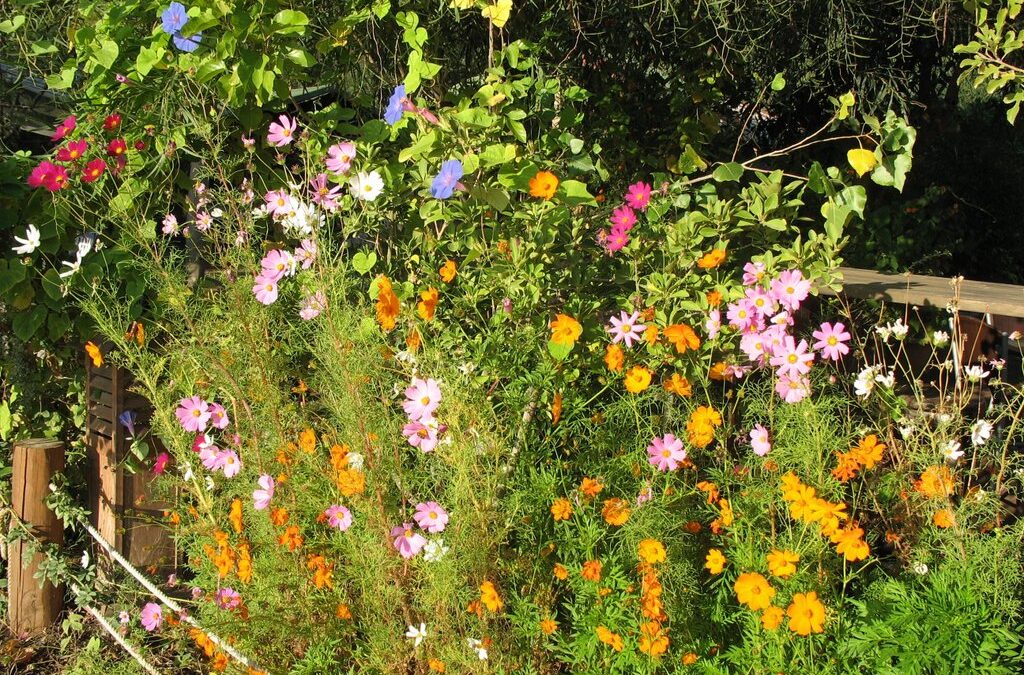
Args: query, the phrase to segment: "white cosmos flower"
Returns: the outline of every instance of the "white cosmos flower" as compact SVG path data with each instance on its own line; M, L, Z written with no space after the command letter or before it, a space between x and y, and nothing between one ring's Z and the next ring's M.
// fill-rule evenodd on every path
M876 372L874 367L866 367L858 373L857 377L854 384L856 395L861 398L867 398L873 391L875 384L875 376Z
M362 471L364 465L364 457L361 453L355 452L349 452L346 456L348 466L356 470Z
M991 436L994 427L986 420L979 420L971 426L971 439L974 446L979 447L985 444Z
M449 552L450 548L444 544L443 538L438 538L429 540L423 549L425 561L430 563L439 561Z
M62 261L62 265L67 267L68 269L60 273L59 274L59 278L65 279L70 277L79 271L81 263L81 259L77 258L74 262L66 261Z
M33 224L29 224L26 229L24 240L16 236L14 238L20 245L13 248L13 252L19 255L26 255L30 254L36 250L40 244L40 232Z
M284 214L280 212L276 213L285 235L296 238L304 237L310 235L315 227L321 225L325 220L323 216L319 214L313 206L296 199L293 203L293 208Z
M384 185L382 178L378 172L375 170L368 174L365 172L360 172L350 180L350 191L352 195L358 199L366 201L373 201L382 193Z
M903 340L907 335L909 331L909 326L903 323L902 318L897 318L889 327L893 336L898 340Z
M885 387L890 389L894 387L895 381L894 373L887 374L882 370L875 375L875 381Z
M425 623L420 623L418 627L410 624L404 636L409 639L413 640L414 644L414 648L419 646L428 635Z
M981 365L972 365L970 366L965 366L964 371L966 376L970 382L978 382L989 375L989 371L985 371Z
M922 562L914 563L913 570L914 572L920 575L926 574L929 570L928 565Z
M481 640L473 638L467 638L467 643L470 648L475 651L480 660L488 660L488 650L483 646L483 642Z
M949 440L942 447L942 454L947 461L954 462L964 455L964 451L961 448L961 443L954 440Z

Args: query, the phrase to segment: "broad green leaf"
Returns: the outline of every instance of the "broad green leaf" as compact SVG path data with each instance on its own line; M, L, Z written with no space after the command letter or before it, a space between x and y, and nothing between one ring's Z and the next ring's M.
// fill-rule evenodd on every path
M26 276L26 272L27 268L17 260L0 258L0 295L6 296L10 290L16 284L22 281Z
M103 66L107 69L112 69L115 62L119 54L119 49L117 43L108 38L102 38L93 54L94 58Z
M549 340L548 345L547 345L549 354L557 361L563 361L571 352L574 345L566 345L557 343Z
M48 311L43 305L38 305L31 310L14 314L11 323L14 332L18 339L24 342L30 341L45 320Z
M770 84L771 90L776 91L780 91L784 89L786 85L786 81L782 72L775 74Z
M714 169L712 176L715 181L722 182L739 181L744 172L744 168L741 164L734 162L722 164Z
M558 192L561 196L563 202L571 205L580 204L596 204L594 197L589 192L585 183L574 180L565 180L559 185Z
M437 139L437 134L435 130L431 131L418 137L412 146L405 148L399 153L398 160L401 162L420 157L429 151L434 145Z
M377 257L375 252L371 251L369 252L359 251L352 257L352 266L359 274L364 275L368 273L373 268L377 261Z
M495 144L485 147L479 154L480 164L484 167L489 167L511 161L515 159L517 151L515 144Z
M0 33L10 34L16 31L25 24L26 19L25 15L19 14L7 20L0 22Z
M454 118L463 123L469 125L483 127L489 127L493 125L496 118L484 109L477 107L472 107L454 114Z
M287 59L300 66L308 68L315 64L316 61L312 54L304 49L298 48L293 48L284 55Z
M272 24L273 31L280 34L303 34L309 22L308 16L303 12L295 10L286 9L280 11L273 17Z

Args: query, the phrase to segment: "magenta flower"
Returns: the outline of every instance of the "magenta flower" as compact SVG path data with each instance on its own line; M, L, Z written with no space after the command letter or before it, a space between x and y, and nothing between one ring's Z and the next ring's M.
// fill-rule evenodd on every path
M312 189L312 201L331 213L336 211L339 205L337 200L342 190L340 185L328 186L327 174L321 173L309 182Z
M403 435L405 435L410 445L417 448L424 453L433 451L438 443L438 426L436 421L431 417L423 417L420 420L408 423L403 428Z
M793 378L783 375L778 378L775 389L781 398L787 403L796 403L804 399L810 392L810 381L806 376Z
M764 275L766 268L765 264L761 262L747 262L743 268L742 284L749 286L759 284Z
M269 281L278 282L285 276L289 276L294 273L297 263L295 258L291 253L277 249L271 249L264 257L261 261L261 271L260 276Z
M268 306L274 303L278 296L278 286L276 280L269 279L261 275L255 278L255 282L252 290L258 302Z
M162 451L157 457L154 463L153 473L157 475L162 475L164 472L170 460L168 453Z
M232 478L238 474L242 468L242 463L238 455L235 451L222 451L216 458L216 467L222 469L223 473L226 478Z
M349 509L344 506L335 504L330 506L324 511L324 515L327 517L329 526L337 529L343 532L347 530L352 525L353 519L352 515Z
M211 416L208 404L197 395L195 395L190 398L181 399L175 414L185 431L192 432L203 432Z
M62 162L71 162L82 158L86 151L89 143L85 140L79 140L77 141L70 141L58 150L56 154L56 160Z
M707 332L707 336L709 340L713 340L717 336L721 329L721 312L717 309L710 310L708 318L705 322L705 328Z
M448 514L440 505L433 501L418 503L415 508L414 519L421 529L433 534L443 532L449 520Z
M648 206L650 201L652 188L649 184L641 181L629 186L625 196L625 200L630 207L644 211Z
M229 426L230 421L225 409L220 403L210 403L209 406L210 418L209 422L212 427L222 430Z
M58 125L52 137L53 142L59 141L64 138L67 134L75 129L77 125L76 117L72 115L66 118L60 125Z
M216 602L219 608L223 610L233 610L241 605L241 597L239 593L230 587L224 587L219 590L216 595Z
M797 344L792 336L787 335L783 340L782 345L776 349L770 360L771 365L777 367L779 376L786 375L793 378L797 378L808 373L814 358L814 353L808 351L808 346L806 340L802 340Z
M420 552L427 542L426 538L414 531L413 524L408 522L392 529L390 534L393 539L393 544L396 550L406 559L410 559L416 556Z
M617 229L622 232L626 232L630 231L637 221L637 217L634 211L628 205L622 205L614 210L611 219L610 219L614 229Z
M279 116L279 123L273 121L269 126L267 138L267 142L277 147L283 147L291 143L294 139L294 135L297 128L297 121L284 114Z
M667 434L662 437L655 437L647 449L650 464L663 472L676 470L686 458L687 454L680 439L676 438L673 434Z
M818 330L813 332L812 336L818 341L813 344L814 349L819 350L824 358L837 361L850 351L847 342L852 338L851 334L846 331L843 323L837 322L834 326L827 322L823 322Z
M351 167L351 163L356 155L356 147L354 143L346 141L332 146L328 150L328 156L325 160L326 167L329 171L340 174L347 174Z
M407 399L402 405L410 421L419 421L425 418L432 418L442 399L442 394L438 384L435 380L431 379L424 380L413 376L410 386L404 391Z
M264 510L268 507L274 495L275 489L275 482L272 476L268 474L262 474L258 480L259 487L252 492L255 510Z
M199 453L203 450L211 447L214 445L212 437L204 433L199 433L193 441L192 450L194 452Z
M614 253L622 249L628 244L629 240L628 233L624 230L612 229L611 233L607 234L604 240L604 246L609 253Z
M771 284L772 293L781 304L792 311L798 309L801 303L809 294L811 282L803 277L800 270L788 270L781 273Z
M163 620L163 616L160 606L155 603L147 603L140 612L140 620L143 626L148 632L152 632L158 630L162 624Z
M626 346L632 348L633 342L641 339L646 326L639 323L639 312L635 312L630 315L621 310L620 316L610 318L610 326L606 329L612 336L612 343L624 342Z
M760 456L765 456L771 451L771 445L768 431L762 424L756 424L749 433L749 437L754 453Z

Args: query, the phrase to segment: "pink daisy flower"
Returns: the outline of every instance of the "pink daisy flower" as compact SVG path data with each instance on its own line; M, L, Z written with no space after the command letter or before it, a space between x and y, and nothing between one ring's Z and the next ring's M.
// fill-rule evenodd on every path
M424 417L417 421L410 422L403 427L403 434L407 439L410 445L417 448L424 453L433 451L438 443L438 426L435 420L430 417Z
M262 474L258 480L259 487L252 492L255 510L264 510L268 507L274 495L275 489L275 481L273 477L268 474Z
M629 186L625 198L628 206L643 211L648 207L651 197L652 187L646 183L641 181Z
M433 501L416 504L415 508L414 519L421 529L433 534L443 532L449 520L448 514L440 505Z
M282 147L288 145L294 140L294 136L297 129L297 121L283 114L279 116L279 123L275 122L270 123L267 138L267 142L277 147Z
M609 253L613 253L622 249L628 244L629 240L627 231L614 229L605 236L603 245Z
M771 316L776 310L778 306L774 297L768 292L760 288L755 287L746 289L745 294L747 300L749 300L754 309L762 316Z
M647 449L649 457L649 463L660 471L675 471L688 456L681 441L672 434L667 434L662 437L655 437Z
M727 305L727 317L729 324L738 329L743 330L756 323L760 316L753 304L749 299L745 298Z
M348 530L353 522L353 518L349 509L342 505L335 504L330 506L324 511L324 515L327 517L329 526L343 532Z
M162 624L163 620L162 610L158 604L154 603L147 603L141 611L140 616L141 623L148 632L152 632L158 630Z
M628 205L622 205L614 210L610 220L613 226L613 231L617 230L622 232L626 232L630 231L637 221L637 217L634 211Z
M772 351L769 339L763 332L756 332L754 333L746 333L741 337L740 348L747 356L750 361L762 364L770 355Z
M222 451L216 459L217 467L222 469L223 473L226 478L233 478L242 470L242 464L236 451Z
M294 210L294 200L284 189L275 191L269 191L264 195L264 199L267 211L271 216L276 216L280 213L287 213Z
M851 350L846 343L852 338L850 333L846 332L844 324L839 322L833 325L827 322L823 322L818 330L813 332L812 336L818 341L813 344L814 349L819 350L824 358L838 361Z
M814 358L814 353L809 351L806 340L802 340L797 344L792 336L786 336L781 346L775 350L774 355L770 360L771 365L777 367L779 376L785 375L793 378L797 378L808 373Z
M709 340L713 340L717 336L721 329L721 313L719 309L714 309L709 312L709 316L705 323L705 328L707 332L707 336Z
M252 290L258 302L268 306L274 303L278 297L278 286L276 280L270 279L260 275L255 278L255 282Z
M225 409L220 403L210 403L209 406L210 418L209 422L212 427L223 430L231 423Z
M639 323L639 312L635 312L631 315L622 310L620 316L610 318L610 326L606 329L612 336L612 343L624 342L626 346L632 348L633 342L641 339L646 326Z
M79 140L75 141L70 141L58 150L56 154L57 161L64 162L70 162L75 161L83 157L87 149L88 145L87 140Z
M413 524L408 522L393 528L390 533L393 540L393 544L396 550L406 559L410 559L416 556L422 549L426 545L427 541L422 535L414 531Z
M190 398L181 399L175 414L185 431L192 432L203 432L211 416L208 404L197 395L195 395Z
M233 610L241 605L241 597L239 593L230 587L224 587L219 590L216 595L216 602L219 608L223 610Z
M788 270L781 273L771 284L771 291L780 304L792 311L798 309L801 303L810 294L811 282L803 277L800 270Z
M328 211L332 212L336 211L339 205L337 200L342 190L341 186L336 185L332 187L328 185L326 174L320 172L310 183L312 190L312 201Z
M316 242L311 239L305 239L300 242L299 247L295 249L293 256L297 262L301 264L302 269L310 269L316 257L318 250Z
M308 321L313 319L320 315L323 310L326 309L327 302L326 297L322 291L318 291L312 295L305 298L299 314L302 319Z
M352 161L355 157L356 153L356 147L354 143L350 142L343 142L335 145L328 148L328 155L325 161L326 166L329 171L340 174L346 174L350 170Z
M407 399L403 404L403 409L411 421L418 421L427 418L432 418L442 399L442 394L438 384L432 377L425 380L413 376L410 386L404 391Z
M214 471L221 468L221 461L223 458L220 448L214 445L210 445L201 449L198 455L199 459L205 468L210 471Z
M785 402L790 404L799 402L809 395L810 391L810 381L806 376L793 378L784 375L779 377L775 387L776 391Z
M753 451L759 456L765 456L771 451L771 445L768 431L762 424L757 424L750 430L749 437Z
M764 276L766 268L765 264L761 262L747 262L743 268L742 284L749 286L756 285L760 283Z
M272 249L264 257L261 261L261 272L260 276L270 281L277 282L284 277L293 274L297 265L295 257L289 252L276 249Z

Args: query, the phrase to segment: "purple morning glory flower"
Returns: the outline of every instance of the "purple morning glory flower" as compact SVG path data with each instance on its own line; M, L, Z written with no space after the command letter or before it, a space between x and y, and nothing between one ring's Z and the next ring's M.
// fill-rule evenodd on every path
M134 427L137 417L135 410L124 410L119 416L118 420L126 429L131 437L135 438L135 427Z
M438 199L446 199L452 196L454 190L464 172L462 163L458 160L448 160L443 163L439 172L433 180L430 189L433 196Z
M395 89L389 100L384 116L384 120L390 125L394 125L399 122L404 112L405 106L406 96L404 84L400 84Z
M181 51L188 53L194 52L199 46L201 39L203 33L200 32L183 38L181 35L172 35L172 43Z
M166 33L173 36L179 33L188 21L187 9L180 3L176 2L172 2L168 8L161 14L162 26L162 30Z

